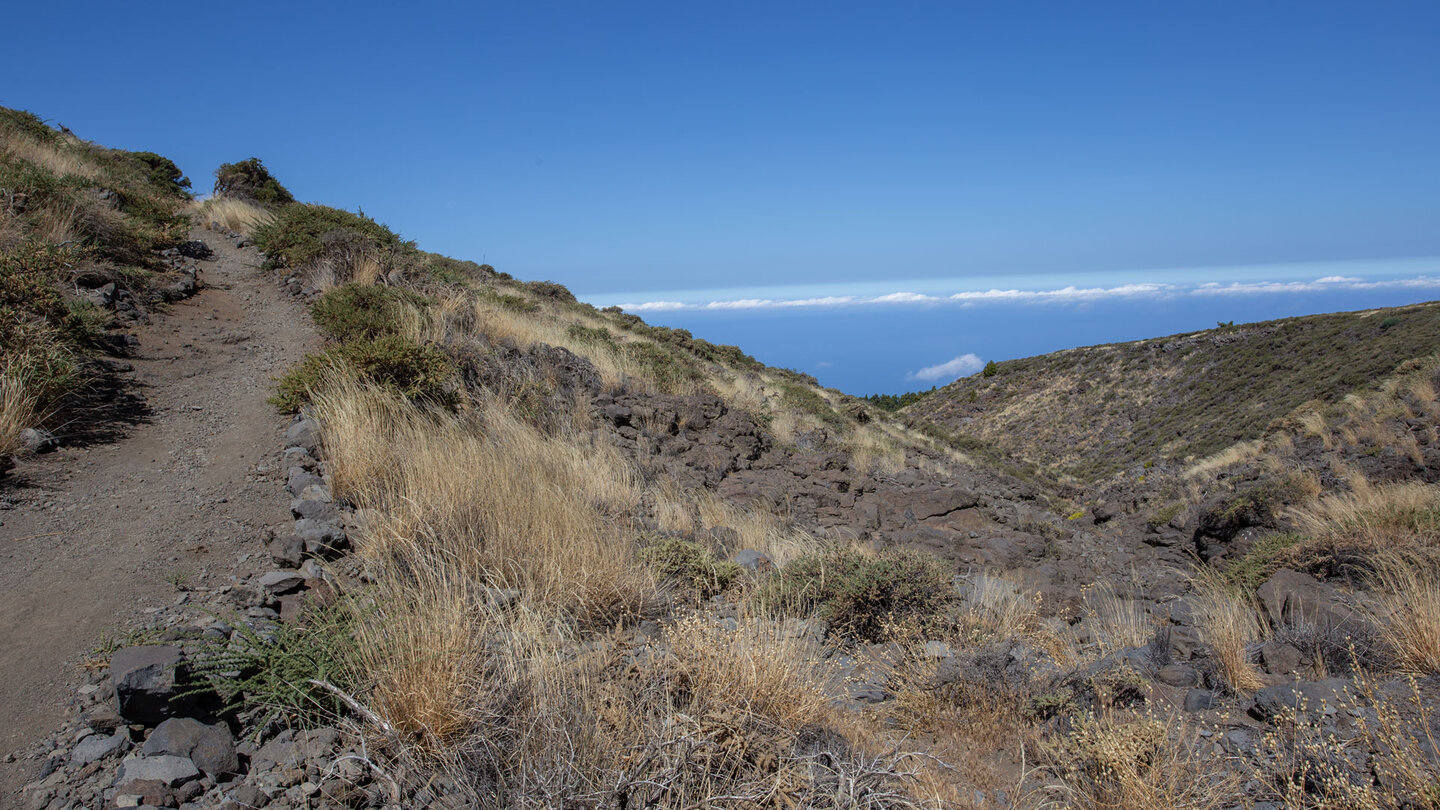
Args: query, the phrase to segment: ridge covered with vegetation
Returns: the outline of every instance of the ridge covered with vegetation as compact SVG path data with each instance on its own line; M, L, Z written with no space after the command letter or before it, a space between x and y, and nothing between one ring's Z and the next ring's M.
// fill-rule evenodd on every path
M992 372L962 378L909 406L902 413L909 424L963 437L1058 476L1087 483L1160 464L1182 464L1206 457L1234 443L1256 439L1297 408L1307 403L1334 404L1350 393L1377 385L1406 360L1431 354L1440 342L1440 304L1432 303L1395 308L1282 319L1131 342L1072 349L1041 356L996 363Z
M184 214L190 182L170 160L154 153L111 149L81 140L66 130L53 128L32 113L0 108L0 470L21 444L20 432L44 422L95 378L94 357L117 350L106 333L116 317L95 299L99 297L136 296L164 281L168 267L156 254L179 243L190 226ZM93 296L81 291L103 290Z

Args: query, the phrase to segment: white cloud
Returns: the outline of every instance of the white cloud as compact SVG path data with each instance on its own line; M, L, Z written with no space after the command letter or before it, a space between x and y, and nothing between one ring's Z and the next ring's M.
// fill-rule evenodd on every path
M983 368L985 364L981 358L972 353L967 353L944 363L923 368L910 374L906 378L927 381L943 381L947 383L962 376L971 374Z
M945 295L933 295L904 291L875 295L834 295L792 298L747 298L712 300L707 302L655 301L620 304L629 312L747 310L805 308L848 307L868 305L947 304L963 306L991 303L1077 304L1108 299L1164 298L1185 295L1234 296L1352 290L1440 288L1440 277L1426 276L1369 281L1354 276L1330 275L1311 281L1287 281L1159 283L1132 283L1108 287L1078 287L1073 285L1054 289L993 289L960 291Z

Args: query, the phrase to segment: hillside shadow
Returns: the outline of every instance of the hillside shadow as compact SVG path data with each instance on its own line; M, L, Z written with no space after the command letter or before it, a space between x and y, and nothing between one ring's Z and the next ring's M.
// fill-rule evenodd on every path
M152 412L145 395L149 386L126 374L106 370L97 375L92 382L77 394L56 414L52 431L64 447L89 447L111 443L125 439L136 427L152 422Z

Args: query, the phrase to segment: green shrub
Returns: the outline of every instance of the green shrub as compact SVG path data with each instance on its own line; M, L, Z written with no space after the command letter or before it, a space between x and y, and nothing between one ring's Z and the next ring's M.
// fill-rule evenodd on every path
M693 339L691 347L695 354L704 360L744 370L763 370L764 365L751 356L745 353L738 346L723 344L713 344L702 339Z
M588 344L601 345L616 348L617 344L611 333L602 327L587 327L581 324L575 323L567 327L567 334L572 338Z
M295 202L293 195L273 177L258 158L252 157L235 163L224 163L215 171L216 179L213 190L215 195L240 198L269 206L288 205Z
M550 281L526 282L523 286L537 296L543 298L548 298L563 302L576 302L575 296L565 287L558 283Z
M1158 509L1150 515L1147 521L1147 526L1152 529L1158 529L1168 524L1185 508L1184 502L1176 501L1168 504Z
M1231 584L1252 592L1262 584L1280 567L1275 560L1280 553L1301 543L1305 537L1296 533L1276 533L1260 537L1244 556L1231 562L1224 572L1225 579Z
M1379 324L1381 330L1386 330L1398 325L1403 321L1399 317L1388 317L1381 321L1380 326Z
M132 158L147 168L146 181L156 188L173 195L188 195L187 191L191 186L191 182L171 160L155 153L146 151L128 153Z
M700 598L708 598L725 590L740 573L740 566L733 562L717 560L710 550L696 543L677 538L666 538L653 545L642 548L639 552L640 561L651 569L659 580L673 583L691 590Z
M325 253L329 243L342 243L348 247L360 246L386 253L418 253L412 243L405 242L387 227L363 215L325 206L312 204L296 204L279 209L271 221L258 227L254 234L257 245L267 253L266 268L302 268L313 263Z
M387 386L410 399L452 406L455 394L447 389L455 370L450 360L441 350L431 346L423 346L397 335L388 335L377 339L338 344L317 355L311 355L280 378L270 402L284 412L293 413L309 402L311 393L323 380L326 374L336 369L347 370L363 380Z
M992 360L987 362L982 371L982 377L987 378L996 376L999 372L999 365L994 361Z
M644 374L654 380L659 388L666 393L681 393L688 382L704 380L706 375L695 365L693 360L664 347L643 340L624 344L624 352L642 368Z
M357 646L354 633L357 610L352 604L342 601L328 606L311 608L304 623L280 623L262 634L237 618L231 621L237 631L233 640L210 642L189 657L187 693L215 692L226 704L226 713L243 708L257 709L261 714L248 723L259 732L278 719L308 727L328 723L348 712L348 707L334 692L312 684L312 680L328 683L349 695L358 687Z
M818 417L822 422L834 426L838 426L844 423L844 418L831 406L829 402L812 387L804 384L786 381L782 381L780 385L781 391L781 402L787 407Z
M526 314L538 312L540 303L527 297L503 293L487 288L483 288L476 293L479 297L504 309Z
M881 641L888 625L913 620L926 621L937 617L950 600L953 590L942 561L916 550L892 548L872 557L850 549L800 557L771 575L757 592L755 599L760 609L798 615L814 614L828 622L836 632L855 638Z
M399 333L401 327L399 314L404 304L423 306L424 299L412 292L392 287L348 283L328 291L311 305L311 315L321 332L339 341L368 340Z

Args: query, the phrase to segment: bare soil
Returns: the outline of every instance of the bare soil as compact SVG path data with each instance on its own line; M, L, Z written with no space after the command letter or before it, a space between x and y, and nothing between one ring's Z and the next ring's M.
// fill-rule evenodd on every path
M27 752L60 725L87 663L97 666L93 651L171 602L187 597L179 588L220 588L251 572L269 568L263 553L267 527L289 519L278 460L287 420L266 403L272 378L319 342L304 308L260 271L257 253L220 234L198 229L193 236L215 249L214 260L200 262L203 290L135 330L140 346L125 362L134 367L103 387L98 411L106 424L75 424L57 431L65 441L57 452L21 460L0 487L0 797L11 797L34 776Z

